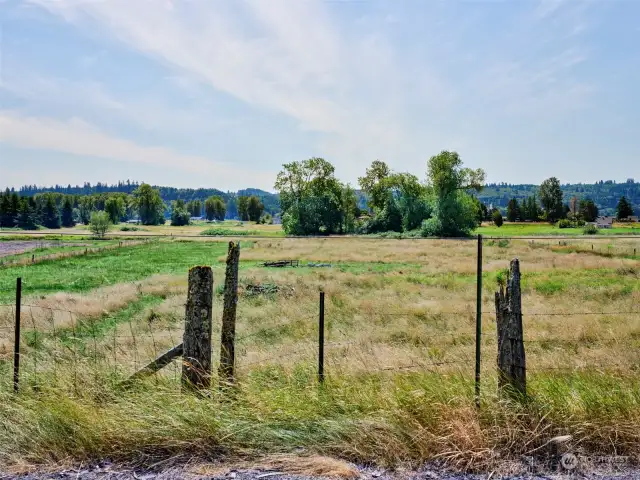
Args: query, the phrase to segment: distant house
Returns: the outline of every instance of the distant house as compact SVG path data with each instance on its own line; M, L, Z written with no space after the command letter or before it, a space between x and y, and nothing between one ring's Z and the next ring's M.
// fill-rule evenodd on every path
M612 228L614 218L611 216L600 216L598 217L597 217L595 222L589 222L591 225L595 225L596 227L601 228L607 229L608 228Z

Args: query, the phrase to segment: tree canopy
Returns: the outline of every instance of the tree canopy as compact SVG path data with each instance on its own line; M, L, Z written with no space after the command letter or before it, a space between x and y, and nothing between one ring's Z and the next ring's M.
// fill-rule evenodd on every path
M133 192L134 204L143 225L156 225L164 223L164 204L158 190L153 188L149 185L144 183Z
M551 177L543 182L540 187L540 200L545 211L546 219L553 223L564 216L563 199L563 194L561 189L559 180L555 177Z

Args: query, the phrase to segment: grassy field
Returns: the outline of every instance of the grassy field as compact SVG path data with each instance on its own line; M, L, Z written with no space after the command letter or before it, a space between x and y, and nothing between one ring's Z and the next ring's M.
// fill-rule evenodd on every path
M285 236L281 225L263 225L247 222L228 221L213 223L201 221L185 227L173 227L168 224L160 226L149 226L122 224L112 227L108 235L112 237L147 236L153 235L164 236L194 236L211 235L218 236L267 237L280 238ZM582 228L567 228L561 229L549 223L513 223L505 222L500 228L489 222L484 222L472 235L482 234L488 237L551 236L584 236ZM1 229L0 241L5 235L22 236L50 234L54 236L70 234L91 236L89 230L81 224L73 228L66 228L55 230L26 231ZM626 236L631 235L640 235L640 224L619 223L610 229L601 229L599 235L609 236L614 235Z
M474 233L488 236L499 237L503 236L507 237L514 236L546 236L550 235L569 236L583 236L583 228L559 228L554 225L547 223L510 223L506 222L499 228L492 223L486 222L479 228ZM640 235L640 224L634 223L616 223L612 229L601 229L599 235Z
M475 332L475 241L348 239L248 239L242 242L236 355L239 383L232 400L213 389L210 399L180 393L178 363L126 392L117 382L181 339L188 267L204 264L214 268L214 359L218 358L226 241L211 239L160 241L107 252L0 269L0 311L0 463L16 465L43 462L85 461L97 458L155 461L175 456L204 457L304 451L387 465L414 464L436 457L460 468L492 467L497 461L532 453L554 435L574 434L578 447L589 453L640 455L640 258L632 252L640 247L639 239L582 239L554 241L487 240L484 249L482 407L476 411L473 395ZM498 278L514 257L519 257L523 274L523 303L530 400L524 404L509 404L496 395L495 367L496 348L493 298ZM14 284L17 276L23 277L23 390L17 397L10 392ZM321 389L316 383L318 291L326 291L327 346L326 383ZM300 259L300 268L278 269L260 267L259 261ZM249 285L278 286L268 294L252 294Z

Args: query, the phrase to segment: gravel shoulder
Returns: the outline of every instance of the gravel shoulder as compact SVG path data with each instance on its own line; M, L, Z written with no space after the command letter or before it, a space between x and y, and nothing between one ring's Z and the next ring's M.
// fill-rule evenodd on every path
M523 463L502 465L497 470L480 474L468 474L451 472L436 466L431 466L418 470L389 470L361 467L337 460L327 459L331 464L327 467L320 466L316 472L292 473L281 469L269 468L262 465L254 467L246 465L242 467L225 464L193 464L177 465L155 471L113 465L107 462L89 466L56 470L15 473L3 473L0 469L0 480L48 480L61 479L112 480L167 480L182 479L189 480L204 479L227 480L315 480L323 478L359 479L368 480L492 480L499 479L522 480L584 479L591 480L632 480L640 479L640 470L630 468L582 470L579 468L567 470L560 466L552 471L542 472L527 471Z

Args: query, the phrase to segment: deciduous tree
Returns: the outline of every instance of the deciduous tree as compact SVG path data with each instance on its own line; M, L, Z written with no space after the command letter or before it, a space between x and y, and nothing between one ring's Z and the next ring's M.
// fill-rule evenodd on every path
M107 213L103 211L93 211L91 215L89 223L89 230L97 237L103 239L109 229L111 224Z
M164 203L161 198L158 190L153 188L150 185L142 183L133 193L135 206L141 221L142 225L156 225L164 223Z
M207 220L210 221L214 220L223 221L225 217L226 213L226 206L224 200L219 196L210 196L205 202L205 215Z
M180 199L172 202L171 219L171 226L184 226L190 224L190 214L187 209L184 201Z
M449 237L454 236L467 236L478 224L478 203L466 192L470 190L481 191L486 173L481 169L474 170L462 167L463 163L459 156L456 152L443 151L439 154L430 158L428 162L428 181L434 197L434 207L432 217L423 223L422 231L424 235Z
M563 194L561 189L559 180L555 177L551 177L543 182L540 187L540 200L545 211L547 221L554 222L563 217Z

